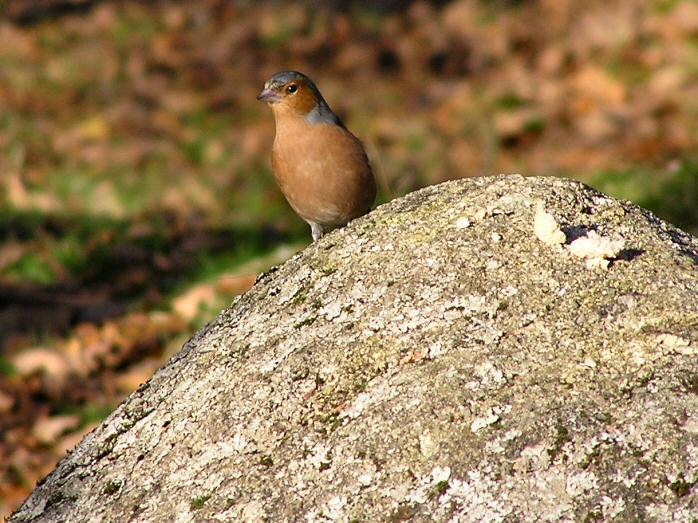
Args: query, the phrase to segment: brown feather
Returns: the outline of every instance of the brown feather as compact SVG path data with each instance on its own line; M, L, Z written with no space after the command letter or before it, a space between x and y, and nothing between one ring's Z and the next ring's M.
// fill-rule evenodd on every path
M258 98L269 103L274 114L276 125L276 134L272 152L272 166L277 182L290 205L311 227L313 238L318 239L326 232L368 212L375 198L376 192L375 181L362 144L341 122L331 110L317 88L307 76L294 71L281 71L268 80Z
M368 212L375 198L376 190L374 178L361 142L351 133L340 126L328 124L308 124L305 119L282 108L283 104L275 104L277 130L272 152L272 165L277 182L292 208L306 221L320 224L326 230L346 224L350 220Z

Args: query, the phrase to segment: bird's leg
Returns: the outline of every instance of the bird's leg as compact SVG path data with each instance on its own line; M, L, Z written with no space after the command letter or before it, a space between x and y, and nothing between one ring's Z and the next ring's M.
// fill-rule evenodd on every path
M313 239L313 241L316 241L322 237L324 233L324 231L321 225L315 222L309 222L309 224L311 228L311 232Z

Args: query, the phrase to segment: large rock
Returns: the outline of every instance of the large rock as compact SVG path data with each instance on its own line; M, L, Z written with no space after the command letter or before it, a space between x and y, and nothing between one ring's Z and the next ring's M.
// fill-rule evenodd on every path
M555 179L511 176L462 180L427 188L390 203L314 244L260 281L197 335L175 357L80 444L34 492L11 521L446 521L697 521L698 504L698 241L640 208L602 195L579 183ZM567 244L580 237L576 250Z

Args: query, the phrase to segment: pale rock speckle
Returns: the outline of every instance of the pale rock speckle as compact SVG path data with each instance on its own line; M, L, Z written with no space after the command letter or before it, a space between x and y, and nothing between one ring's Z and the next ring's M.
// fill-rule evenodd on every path
M569 246L569 250L573 255L584 259L587 268L592 270L596 268L607 269L611 260L616 259L625 246L625 241L622 239L612 239L608 237L599 235L595 230L589 230L586 235L578 238L571 242Z
M468 228L471 224L470 220L466 217L461 217L457 219L456 224L456 228L461 229Z
M438 446L435 442L431 435L427 432L426 432L419 435L419 446L420 452L424 457L429 457L435 454L438 450Z
M448 467L443 467L437 466L431 470L429 474L421 478L416 488L404 497L407 500L419 504L423 504L427 502L433 489L440 484L447 482L451 476L451 469Z
M608 520L612 520L618 516L624 511L625 507L625 501L621 498L615 498L608 496L603 496L601 499L602 516Z
M541 241L547 244L552 245L563 244L566 240L566 236L559 226L553 215L545 210L542 202L538 202L534 218L533 228L535 236Z
M568 494L573 497L579 496L596 487L598 482L594 474L587 471L583 471L571 475L567 478L566 489Z
M511 411L511 405L503 405L501 406L496 406L490 407L484 415L476 418L471 422L470 429L473 432L477 432L489 426L499 422L503 416Z

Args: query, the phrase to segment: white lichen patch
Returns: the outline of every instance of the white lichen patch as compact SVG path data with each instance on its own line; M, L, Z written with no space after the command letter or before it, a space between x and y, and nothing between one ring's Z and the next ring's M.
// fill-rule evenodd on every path
M505 441L512 441L516 439L522 435L522 431L515 429L511 429L504 434L503 439Z
M671 353L675 353L685 355L693 355L698 354L698 347L694 346L691 346L691 340L669 333L662 333L657 336L656 339L658 343L662 348L666 349Z
M502 264L499 261L495 260L490 260L486 263L485 267L487 271L492 271L496 270L500 268Z
M521 452L519 458L516 459L514 463L514 470L520 473L526 473L532 471L546 470L550 466L551 462L550 454L546 445L541 443L537 445L525 447Z
M438 499L439 505L435 515L439 520L447 514L453 514L449 521L453 523L478 522L502 522L512 511L505 498L496 494L498 485L485 474L479 471L468 471L467 479L451 478L447 489Z
M693 415L689 416L686 420L683 425L683 429L690 434L698 435L698 413Z
M606 519L610 519L614 518L623 512L625 508L625 502L623 498L612 498L608 496L603 496L601 499L601 506L603 517Z
M332 301L326 305L320 310L320 314L328 320L332 320L340 316L342 309L342 304L338 301Z
M435 454L438 450L438 445L428 431L419 435L419 449L421 454L426 457L429 457Z
M303 272L303 276L299 276L299 278L295 280L288 285L282 287L277 298L280 304L285 304L290 302L298 296L302 292L305 285L305 278L308 277L309 270L305 267L300 270Z
M437 341L430 346L427 350L427 356L430 360L438 357L448 352L448 348L445 348L441 342Z
M510 442L521 436L521 431L515 429L511 429L504 434L491 441L485 442L485 450L491 453L500 454L506 451L509 442Z
M438 485L449 481L451 474L451 469L448 467L440 467L438 466L433 468L431 472L425 476L421 478L417 486L408 493L405 497L406 501L419 504L425 504L429 499L430 495Z
M470 428L472 432L477 432L484 428L497 422L502 418L497 414L492 413L488 413L486 416L480 417L473 420L471 424Z
M235 445L232 442L222 441L208 446L201 451L200 458L203 465L227 458L239 452Z
M281 362L285 360L296 348L292 343L288 343L279 346L276 353L274 357L263 363L259 368L259 372L262 374L268 374L275 370Z
M333 521L339 521L343 519L344 513L344 508L347 504L347 498L344 496L335 496L327 502L326 507L325 513L328 518Z
M504 297L511 297L517 294L519 290L515 287L511 286L507 286L499 290L499 294Z
M455 224L456 228L460 229L464 229L469 227L471 224L470 220L466 217L461 217L457 219Z
M239 516L239 520L245 523L250 523L267 519L267 515L264 502L260 499L253 499L242 507Z
M665 504L658 503L656 504L650 504L646 507L647 519L648 521L669 522L693 522L695 519L695 512L690 508L684 508L674 509L670 506Z
M487 361L475 367L475 375L480 378L480 383L482 387L499 387L506 383L506 379L503 372L489 361Z
M500 454L505 452L505 447L501 444L500 440L490 441L486 442L485 447L485 451L489 453L496 454Z
M475 433L485 428L498 422L502 419L502 416L508 414L511 410L511 405L503 405L501 406L493 406L488 409L485 415L474 419L470 426L470 430Z
M537 209L534 218L533 230L536 237L545 244L552 245L563 244L566 240L566 236L559 226L553 215L545 211L542 202L538 202Z
M594 359L590 358L585 358L583 362L582 361L581 366L586 368L592 370L596 369L597 365L596 361Z
M689 469L693 471L694 479L698 479L694 477L698 472L698 446L689 443L686 447L686 456L687 454L686 464ZM697 441L694 437L691 441ZM695 432L692 433L695 434Z
M462 310L466 315L471 315L481 311L486 305L486 300L485 296L479 295L469 295L465 296L459 296L443 303L441 310L442 312L450 310Z
M332 461L330 456L331 448L322 444L317 444L310 455L306 459L307 463L314 469L320 469L328 465Z
M358 483L363 487L367 487L372 484L377 475L375 471L369 470L359 475L357 478Z
M598 268L603 269L607 269L611 260L616 259L619 253L623 250L626 242L622 239L613 239L599 235L596 231L590 230L586 235L576 239L569 246L569 250L573 255L584 259L586 267L591 270Z
M566 487L566 492L573 498L584 494L590 490L596 489L598 482L597 478L593 473L586 471L582 471L572 475L567 478Z
M232 440L232 444L235 451L240 452L244 452L247 447L249 443L249 439L243 434L238 432L233 435Z
M348 518L345 512L345 508L348 501L346 496L334 496L318 508L314 508L307 512L305 516L305 521L308 523L325 523L329 521L348 521Z
M359 393L349 407L343 410L340 414L340 418L344 418L353 419L358 417L363 411L371 402L371 396L367 393Z
M350 404L339 413L339 418L347 422L352 419L356 419L372 405L378 402L385 401L400 393L394 388L390 387L386 381L377 379L378 383L376 383L366 392L359 393ZM414 398L418 405L419 399Z

